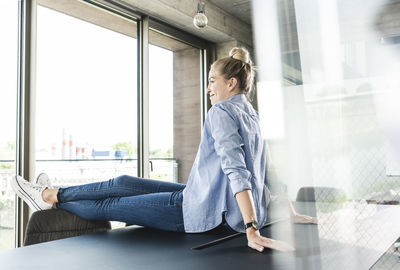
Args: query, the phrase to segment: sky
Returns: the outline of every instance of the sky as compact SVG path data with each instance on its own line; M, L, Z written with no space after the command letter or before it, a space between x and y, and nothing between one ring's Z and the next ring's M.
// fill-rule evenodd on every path
M130 141L136 146L137 116L136 39L112 31L48 9L38 5L37 14L37 56L36 139L37 149L50 149L51 145L61 147L64 131L67 141L71 135L75 145L105 150L118 142ZM150 149L169 149L173 143L172 56L173 52L150 45L150 105ZM6 12L6 16L0 16L2 35L13 36L15 41L2 44L7 47L1 51L0 73L4 75L6 80L1 80L5 88L1 90L0 107L2 126L7 126L7 132L1 132L0 144L15 139L16 70L16 41L17 13ZM1 8L14 9L7 0L8 4L1 3ZM9 23L14 20L15 26Z
M0 147L7 143L9 141L15 141L15 136L16 132L15 128L16 110L16 99L17 77L17 51L18 29L18 23L17 19L18 13L18 1L0 1L0 34L1 38L0 47L0 121L1 125L0 130Z

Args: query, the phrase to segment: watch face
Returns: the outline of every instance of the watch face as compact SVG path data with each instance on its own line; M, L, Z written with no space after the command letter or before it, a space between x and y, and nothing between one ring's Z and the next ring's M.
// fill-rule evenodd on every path
M252 224L253 228L257 230L259 230L259 225L257 221L253 221Z

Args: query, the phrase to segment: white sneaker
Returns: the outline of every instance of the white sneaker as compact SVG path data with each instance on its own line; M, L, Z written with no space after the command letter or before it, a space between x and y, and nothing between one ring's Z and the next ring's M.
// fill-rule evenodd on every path
M46 186L35 184L28 181L19 176L16 176L11 179L11 185L15 193L23 200L24 200L33 211L38 211L52 208L52 204L46 203L42 198L42 193L46 188Z
M45 173L40 173L37 178L36 180L36 184L44 186L50 188L52 188L51 183L49 176Z

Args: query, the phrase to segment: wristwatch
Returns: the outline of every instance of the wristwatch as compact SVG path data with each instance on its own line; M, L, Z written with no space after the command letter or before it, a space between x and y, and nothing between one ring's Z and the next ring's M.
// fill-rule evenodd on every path
M256 231L260 229L260 227L257 221L254 220L250 222L245 224L244 227L245 232L248 228L253 227Z

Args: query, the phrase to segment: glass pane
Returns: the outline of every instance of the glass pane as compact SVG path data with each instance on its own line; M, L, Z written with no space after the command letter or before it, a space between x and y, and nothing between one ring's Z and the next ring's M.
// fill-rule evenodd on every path
M0 55L0 121L1 125L0 140L0 240L0 250L2 250L14 248L15 224L15 194L12 190L9 184L9 178L15 175L16 139L17 83L17 65L18 61L17 57L18 49L18 1L0 1L0 36L2 37Z
M107 180L123 174L137 176L137 70L137 43L136 39L127 33L122 34L105 28L106 25L99 26L88 22L93 18L78 19L42 6L37 7L37 95L36 118L36 174L47 172L54 186L67 186ZM136 28L136 23L107 14L108 18L102 22L123 23L125 28ZM64 11L69 12L67 6Z
M288 136L298 137L294 141L304 145L291 151L298 157L302 156L303 171L300 175L304 181L298 181L299 184L311 183L320 186L328 186L343 189L347 199L357 200L370 198L373 193L389 191L400 187L399 177L387 175L386 160L388 152L387 139L379 101L388 92L398 89L399 83L397 73L399 62L399 44L383 44L382 40L389 34L378 30L377 11L381 11L385 8L384 1L369 1L365 6L361 2L353 3L345 1L316 1L294 1L297 32L288 33L298 36L297 61L293 61L291 66L301 72L302 82L295 86L288 86L285 90L292 105L286 114L289 116L288 129L295 128L303 130L300 136L288 132ZM292 185L293 192L301 186ZM302 64L296 66L295 62Z
M200 141L201 131L201 111L200 100L201 96L200 75L200 50L150 30L149 61L149 133L150 177L154 179L186 183Z
M44 170L61 185L66 185L103 180L122 173L136 174L136 44L136 39L109 30L43 7L38 6L37 103L37 174Z
M270 153L268 181L277 183L275 192L287 192L292 200L316 201L316 214L321 221L318 232L321 243L321 269L356 268L368 269L379 257L399 236L399 232L390 220L382 220L379 211L398 211L398 206L387 206L400 203L400 144L399 135L400 111L398 106L400 83L398 73L400 69L399 23L400 3L377 0L365 1L325 0L276 0L278 7L279 35L271 43L280 44L281 62L271 63L270 59L258 59L279 70L282 66L284 83L283 92L285 120L285 136L269 141ZM329 258L350 247L365 248L365 261L356 260L338 262ZM306 191L303 187L314 187L312 194ZM330 241L327 246L321 239ZM259 100L260 108L265 100Z

